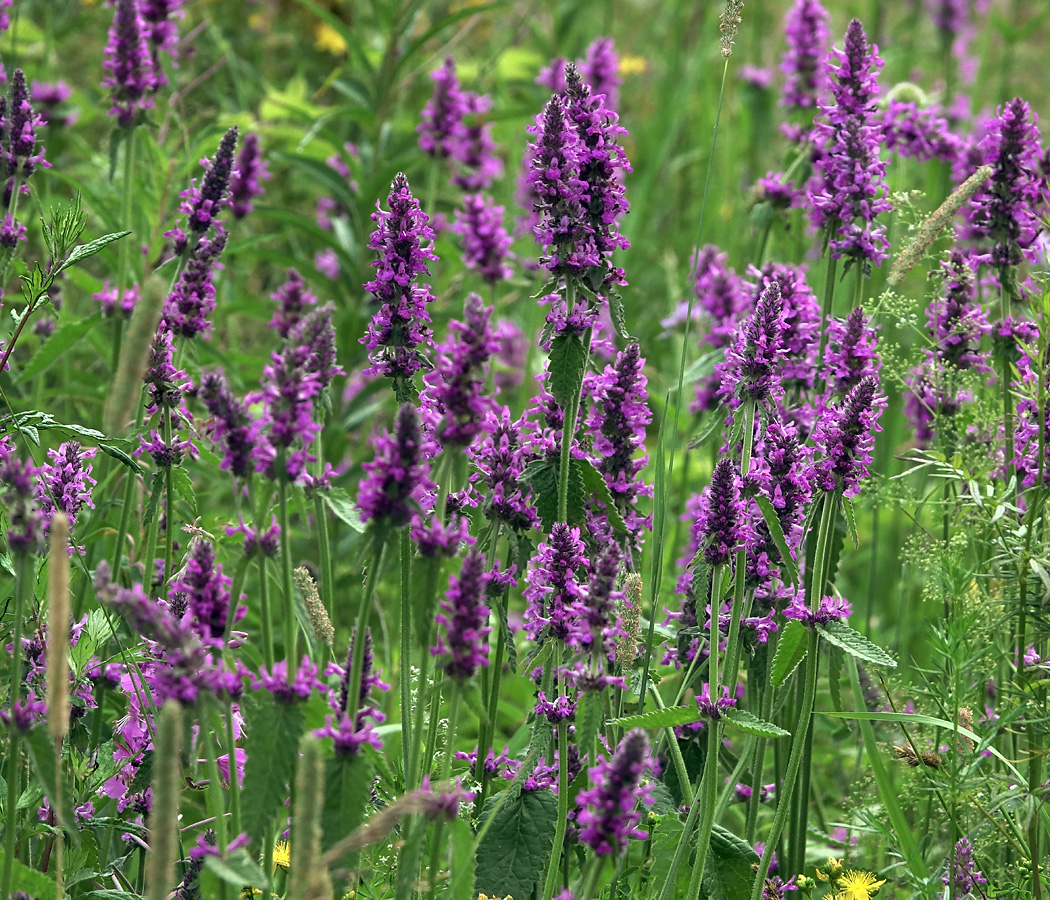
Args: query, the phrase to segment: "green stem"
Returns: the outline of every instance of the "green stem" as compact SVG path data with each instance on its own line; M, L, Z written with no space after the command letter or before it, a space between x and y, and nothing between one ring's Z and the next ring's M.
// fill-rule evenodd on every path
M358 606L351 658L351 670L348 683L348 705L347 714L351 722L356 720L360 702L360 689L363 667L365 637L368 619L368 613L385 555L386 543L385 538L373 533L374 547L366 576L365 585ZM282 532L282 545L284 536Z
M270 605L267 575L267 557L261 553L258 557L259 577L260 581L259 592L262 635L262 651L264 662L268 670L272 673L275 659L272 628L272 615ZM282 545L286 538L282 533L281 541Z
M298 623L295 614L291 549L291 538L287 497L288 485L284 452L279 455L278 470L281 474L278 486L278 512L281 535L280 540L282 588L284 596L284 609L285 653L288 683L292 684L296 677L298 664L297 653Z
M317 494L314 498L314 514L318 529L318 533L320 564L320 592L323 604L331 622L335 626L334 593L334 580L327 512L321 496ZM329 650L327 646L322 645L322 672L328 660Z
M174 484L173 467L169 465L165 469L165 545L164 568L162 587L172 580L172 573L174 538L175 527L174 520ZM165 409L163 419L164 442L168 447L172 447L171 409ZM147 560L147 576L149 573L149 560Z
M829 248L825 285L821 315L820 340L817 360L823 361L827 342L826 328L832 313L836 282L837 258L833 257Z
M500 621L496 628L496 646L491 666L492 672L492 682L490 686L487 711L488 715L488 722L483 729L483 741L479 742L478 753L474 775L481 785L475 807L476 811L479 815L483 807L489 781L489 775L484 768L489 749L494 745L500 695L500 688L506 640L502 623L509 600L509 590L503 593L501 601L504 610L497 613Z
M230 811L232 832L235 836L241 834L241 817L238 776L236 760L236 745L232 702L228 702L225 717L225 739L228 761L230 796Z
M740 646L739 635L741 618L749 615L753 592L747 594L747 610L744 609L745 593L745 552L742 547L736 554L735 566L734 593L727 638L726 655L725 682L732 693L735 688L739 664ZM744 402L743 411L744 417L741 465L741 478L746 479L750 471L754 437L755 403L749 400ZM720 611L720 599L712 595L712 618L717 619L716 608Z
M455 750L455 740L461 704L462 686L458 681L453 681L451 688L450 706L445 753L442 767L441 782L446 782L450 779Z
M2 873L0 877L0 898L7 900L11 895L12 882L16 852L16 840L18 825L18 800L20 793L21 736L12 716L9 733L5 836L5 852ZM21 666L22 655L21 646L24 613L32 568L32 560L24 550L15 553L15 579L11 673L7 705L11 711L20 700L22 679Z
M559 464L558 513L558 522L568 523L568 490L572 443L576 430L576 422L580 401L579 393L577 391L568 401L564 411ZM575 301L575 287L571 279L566 286L566 307L569 315L573 312ZM591 333L588 328L585 338L587 353L589 350Z
M214 825L218 847L225 849L228 843L226 823L225 800L218 763L214 734L208 722L202 722L202 730L209 779L208 796L208 804L214 820ZM223 882L220 886L220 900L227 900L226 886ZM231 781L235 780L236 772L231 754ZM204 712L206 717L210 715L211 710L207 708Z
M420 671L418 683L418 693L413 726L409 769L406 775L406 790L415 790L420 782L420 752L422 744L420 739L423 733L425 704L423 693L428 684L428 673L432 656L429 651L430 641L428 637L420 651ZM425 564L425 574L423 596L427 609L431 607L431 601L436 592L437 582L440 572L440 562L436 560L428 560ZM429 626L433 629L433 623Z
M404 774L407 783L410 764L412 740L412 719L410 645L412 621L411 616L411 561L412 547L409 530L404 528L400 537L401 577L401 605L399 679L402 757Z
M548 864L542 900L552 900L558 877L567 826L569 784L567 764L568 760L568 746L567 723L564 719L558 722L558 816L556 820L556 829L550 859ZM554 671L560 667L561 659L560 647L556 642L552 656Z
M697 847L693 870L687 895L688 900L694 900L698 897L713 828L717 796L718 755L721 744L722 727L717 720L708 720L707 725L708 743L701 786L702 817L697 839ZM711 654L712 659L717 656L717 644ZM713 700L717 695L712 693Z
M701 809L701 803L695 801L690 805L690 809L685 823L668 872L659 895L659 900L668 900L675 888L679 869L683 858L688 848L691 836ZM694 794L698 794L702 789L704 776L700 775L696 784Z
M684 805L690 805L694 802L691 786L683 755L673 728L664 729L665 738L670 751L683 796ZM655 685L650 685L650 692L659 711L666 708Z

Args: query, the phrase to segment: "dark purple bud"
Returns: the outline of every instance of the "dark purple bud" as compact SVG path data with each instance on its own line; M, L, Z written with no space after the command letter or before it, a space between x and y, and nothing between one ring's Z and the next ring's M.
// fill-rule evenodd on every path
M579 810L577 821L580 828L580 841L593 849L598 856L624 853L631 839L640 840L648 838L648 833L638 828L642 813L639 806L652 804L651 789L644 781L654 768L649 753L648 739L644 731L639 729L627 733L610 760L600 758L596 766L587 771L593 786L580 792L577 799Z
M488 647L486 638L491 630L487 625L489 610L485 603L488 576L485 571L485 556L472 547L464 557L459 577L451 576L445 599L440 602L441 611L436 616L436 623L445 628L445 636L439 635L437 645L430 650L435 656L449 656L443 668L448 677L461 681L472 679L479 668L488 665Z

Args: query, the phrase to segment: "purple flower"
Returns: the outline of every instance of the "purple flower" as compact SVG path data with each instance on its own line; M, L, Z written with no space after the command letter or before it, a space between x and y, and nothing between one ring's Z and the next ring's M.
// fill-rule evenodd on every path
M824 63L829 49L830 35L827 12L818 0L798 0L784 17L784 27L787 46L780 67L786 79L780 104L789 108L804 109L816 108L823 93L827 77Z
M463 195L463 209L457 210L456 219L451 230L461 237L464 262L468 269L477 270L482 279L490 285L513 276L513 270L505 263L510 256L509 249L513 242L503 226L504 207L494 205L490 197L481 193Z
M648 834L637 827L641 818L640 804L651 804L650 788L642 782L652 770L648 740L644 732L640 729L627 732L610 760L600 759L599 764L587 771L593 786L580 792L577 799L580 809L577 819L580 829L580 841L591 847L598 856L623 853L631 839L646 839Z
M976 301L976 274L974 261L956 248L941 265L943 299L937 299L927 309L927 328L934 341L938 358L944 363L962 370L974 369L979 372L990 371L985 356L977 349L982 337L992 331L987 316Z
M158 431L152 428L148 442L143 435L139 435L140 446L132 455L139 456L146 452L153 460L155 465L160 468L176 467L180 465L184 457L188 452L192 457L197 455L197 448L188 440L174 439L170 442L165 441Z
M317 666L311 662L308 656L304 655L293 679L289 682L287 661L283 660L274 663L272 673L268 673L265 667L260 667L259 676L251 679L251 685L254 690L264 689L270 693L279 704L290 705L308 700L313 691L323 689L324 685L317 677L318 671Z
M0 437L0 487L5 508L8 527L6 534L9 551L34 553L43 545L43 523L41 515L33 503L34 490L32 480L39 470L17 456L14 444L8 436Z
M30 690L28 694L24 700L15 700L12 712L5 709L0 709L0 720L6 728L13 725L21 735L27 734L37 722L44 718L47 712L47 706L43 701L37 699L34 691Z
M487 518L501 521L516 531L527 531L538 525L539 520L534 506L529 500L526 487L518 480L526 466L526 453L522 446L520 422L511 421L508 407L503 407L498 415L491 413L485 420L485 436L480 443L473 445L469 451L471 459L478 472L471 481L484 484L487 490L483 492L486 498L484 513Z
M594 648L595 654L610 658L614 653L616 640L624 633L617 627L616 612L617 602L623 599L623 592L616 590L616 582L621 570L622 553L614 542L607 542L600 549L591 567L588 587L581 603L581 621L586 634L583 644ZM577 679L578 687L584 681L588 678L584 675Z
M155 335L151 344L148 360L148 365L144 380L149 389L148 393L149 401L147 411L151 416L162 409L175 410L181 408L183 395L190 388L190 383L186 378L186 371L174 368L174 345L172 333L161 328Z
M224 209L230 205L229 192L230 182L234 171L235 155L239 133L236 125L223 134L213 160L203 159L199 162L205 169L199 188L195 178L191 183L191 187L181 193L180 211L187 216L187 227L191 233L188 237L180 226L164 234L172 238L175 255L181 255L187 247L191 238L202 238L214 228L218 237L224 234L222 221L218 218Z
M886 199L885 164L880 157L878 128L874 123L874 99L878 92L877 75L882 63L873 44L869 46L861 21L854 19L847 28L844 51L833 51L832 56L839 65L830 69L834 72L831 89L834 100L821 102L821 120L817 123L815 136L823 151L813 164L820 175L811 182L812 221L816 228L827 228L829 248L833 256L880 265L887 255L888 243L882 226L874 225L874 217L893 208Z
M417 503L414 498L417 490L429 485L422 454L422 443L418 415L414 406L406 403L400 406L393 435L386 433L376 438L376 456L373 462L362 465L368 476L360 484L358 499L362 522L376 521L376 528L398 528L408 524L412 519Z
M947 121L935 106L920 107L917 103L891 97L887 106L880 114L882 139L887 150L896 151L901 157L917 159L921 161L936 159L953 164L962 148L961 139L951 132Z
M783 393L778 376L784 352L781 336L783 327L782 306L779 281L771 281L762 290L753 313L737 332L736 339L727 351L725 363L716 366L716 372L721 378L721 394L733 407L746 400L766 408Z
M424 413L432 427L434 438L443 446L467 447L482 430L486 413L491 407L491 400L485 396L485 365L498 348L489 323L493 308L486 308L478 294L470 294L465 303L464 322L450 321L450 338L448 344L440 346L434 371L425 375L423 397Z
M503 161L496 153L496 145L491 135L493 125L489 122L482 122L479 117L490 108L491 102L487 96L467 94L467 111L476 118L471 124L465 126L465 137L453 147L453 157L459 165L453 180L456 185L467 191L478 191L489 188L495 180L501 176L503 171Z
M242 219L253 209L253 199L262 195L264 191L260 182L271 177L261 151L258 134L250 133L244 137L229 184L229 191L231 210L235 218Z
M806 505L810 498L810 488L805 476L805 466L808 454L800 442L795 425L774 419L768 423L761 448L761 457L769 479L764 489L774 508L787 544L791 549L800 547Z
M416 129L419 134L419 146L429 156L440 159L452 156L466 136L464 118L468 111L467 96L461 91L456 73L454 60L449 56L442 67L432 72L431 77L435 83L435 92L422 111L422 120Z
M316 376L321 390L328 388L335 376L346 374L336 360L336 338L333 322L334 306L330 303L308 313L294 326L289 335L289 341L305 352L305 368L308 373Z
M228 536L243 534L242 552L244 556L250 559L259 554L267 558L275 558L279 552L280 528L275 515L271 514L271 526L265 530L247 525L241 520L238 526L227 526L225 531Z
M155 62L157 58L157 50L163 50L174 57L178 40L178 28L175 20L184 18L183 4L184 0L140 0L140 9L148 30L151 47ZM165 83L161 66L156 62L157 76Z
M615 250L629 248L629 243L619 232L619 219L629 211L622 180L623 174L632 171L629 160L617 141L628 132L620 126L615 112L604 104L603 96L593 96L575 66L569 65L566 72L567 84L568 114L580 141L578 168L580 178L587 186L583 212L587 224L591 230L601 265L609 269L604 275L604 284L626 285L622 270L611 268L610 257Z
M969 900L976 897L985 897L987 892L980 886L987 884L987 880L973 858L973 845L968 837L963 837L956 844L951 854L948 867L948 873L940 878L944 884L950 886L952 894L960 900Z
M814 442L822 451L823 457L815 462L810 479L814 490L834 491L841 490L846 497L857 494L861 479L868 477L875 432L882 431L877 421L886 403L886 398L878 395L878 379L867 375L847 393L840 405L824 409L815 427L813 435Z
M77 441L62 443L57 450L48 450L49 461L40 468L37 490L37 503L45 522L45 529L49 530L50 521L56 510L63 512L68 518L71 529L76 524L77 516L83 507L94 508L91 492L97 482L92 476L92 465L90 461L96 454L96 448L83 449Z
M875 378L882 364L877 354L877 332L869 323L862 308L858 307L851 312L845 321L832 319L828 322L826 331L828 339L821 376L831 393L844 394L859 383L863 378Z
M212 417L210 432L213 440L222 445L224 453L220 468L229 471L238 478L247 479L252 471L252 451L255 444L255 427L249 414L247 404L234 396L222 372L205 372L201 377L198 395Z
M619 88L622 82L619 73L619 60L613 39L609 37L602 37L597 39L588 46L584 61L579 64L579 71L594 96L604 95L606 108L610 110L619 109Z
M213 238L203 237L194 248L173 289L166 299L163 311L163 324L175 334L190 339L210 332L213 327L210 317L216 306L215 289L213 281L215 270L222 267L216 260L225 248L227 239L225 232L219 230Z
M44 158L44 147L37 148L36 130L44 124L43 119L35 112L31 103L25 75L21 69L16 69L12 77L9 105L5 116L0 112L0 122L6 125L6 129L0 128L4 143L2 150L6 161L6 176L11 180L19 172L22 179L28 178L37 166L50 167ZM5 203L8 203L13 189L13 182L9 180L5 194Z
M390 212L385 212L378 206L372 217L377 226L369 241L369 248L377 252L377 259L370 264L376 269L376 278L364 285L380 306L361 341L368 346L372 366L366 374L377 374L394 379L397 394L402 381L410 380L415 372L424 367L425 361L419 348L429 346L433 343L427 306L434 299L428 285L415 283L419 275L430 275L425 262L438 259L429 247L434 235L427 216L413 197L406 177L400 173L394 178L388 198Z
M474 677L480 667L488 666L488 648L486 638L491 630L487 625L489 610L484 601L489 578L485 571L485 556L475 549L470 549L464 558L458 578L451 576L445 599L440 602L440 611L434 620L447 631L444 637L439 635L437 645L431 649L432 654L450 657L444 665L445 676L460 681L466 681Z
M811 389L814 384L817 366L818 339L820 326L820 305L805 279L805 268L788 264L768 263L760 270L752 268L748 274L757 282L753 290L758 297L774 283L779 287L781 306L781 345L785 354L780 364L780 382L786 391Z
M828 596L822 598L816 610L810 610L802 594L795 594L783 612L785 618L797 620L808 626L825 625L832 621L844 621L852 614L852 607L849 601L843 598Z
M172 584L170 595L183 594L189 611L197 623L197 629L203 640L220 642L224 635L230 613L230 587L232 580L223 574L221 565L216 562L214 547L208 540L198 539L193 541L188 556L184 573Z
M150 51L147 28L138 0L116 0L114 18L110 30L102 67L108 73L101 85L112 90L112 105L108 114L116 116L119 127L131 126L138 116L153 106L153 94L161 84Z
M11 250L15 249L19 241L26 242L28 230L25 225L17 220L9 213L4 218L2 224L0 224L0 246Z
M1040 134L1036 124L1036 117L1023 99L1017 98L1000 107L995 119L989 123L987 133L979 146L984 153L984 163L993 166L992 178L983 185L963 210L969 224L963 231L964 238L992 245L984 260L997 268L1019 265L1040 231L1039 217L1042 205L1042 176L1039 168L1041 152Z
M614 364L607 366L602 374L591 380L589 390L594 400L585 426L591 436L596 468L602 475L627 526L633 548L640 551L644 530L651 528L651 517L641 517L636 508L638 498L652 496L652 487L645 484L640 476L648 460L647 454L636 458L637 451L644 448L647 427L653 418L647 404L646 378L642 371L645 362L637 343L631 343L617 357Z
M264 367L261 396L265 407L265 424L268 443L258 442L253 452L257 463L256 470L265 473L269 478L295 480L304 472L307 463L313 459L307 449L322 428L313 419L313 399L321 389L319 375L310 367L310 353L307 347L290 344L272 354L271 362ZM278 458L284 454L284 472L277 469ZM300 448L288 453L294 445Z
M534 82L553 94L564 94L566 88L565 71L568 60L564 57L559 56L552 59L548 66L543 67Z
M103 315L108 318L115 315L119 306L120 313L124 319L130 318L139 299L139 286L135 284L125 289L123 297L120 297L117 288L111 286L110 282L106 280L101 291L92 295L92 299L99 301L102 306Z
M536 715L547 719L548 723L555 724L565 721L571 721L575 718L577 703L567 696L562 694L557 695L554 700L548 699L545 692L541 690L537 692L537 702L533 710Z
M566 523L554 523L547 541L540 544L534 557L530 560L524 595L528 605L525 615L526 631L531 639L538 640L544 632L574 648L586 644L590 636L580 621L581 604L585 596L584 582L587 570L587 557L579 528L570 528Z
M539 221L534 230L536 243L542 246L546 254L540 261L555 277L572 275L582 278L592 266L600 266L601 260L584 209L587 186L580 178L580 167L584 151L579 137L569 118L567 101L556 95L549 100L534 126L527 129L535 138L528 150L532 168L526 179L534 192Z
M700 714L709 719L717 720L722 718L724 713L738 704L736 698L730 696L729 687L721 685L721 696L712 701L710 690L710 683L704 682L700 695L696 699Z
M424 816L431 820L442 819L453 821L458 817L460 804L474 801L475 794L471 792L462 790L458 779L453 782L449 790L442 792L436 791L431 787L429 774L422 779L420 790L414 792L414 797L422 803Z
M706 562L711 566L728 564L742 539L740 524L743 516L743 509L739 494L739 480L733 461L723 457L715 466L703 506L697 520L701 531L703 552Z

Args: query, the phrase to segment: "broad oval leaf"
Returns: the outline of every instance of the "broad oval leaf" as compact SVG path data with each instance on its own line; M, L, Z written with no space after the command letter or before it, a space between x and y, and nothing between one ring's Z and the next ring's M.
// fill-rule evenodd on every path
M698 708L677 706L612 720L609 723L624 728L644 728L648 729L665 728L688 724L698 721L702 718Z
M817 626L818 632L828 641L853 656L876 665L891 667L896 667L897 663L886 651L874 644L861 634L842 622L833 621L821 626Z
M789 620L779 635L779 639L770 674L771 687L781 687L805 657L808 649L808 634L806 628L796 620Z

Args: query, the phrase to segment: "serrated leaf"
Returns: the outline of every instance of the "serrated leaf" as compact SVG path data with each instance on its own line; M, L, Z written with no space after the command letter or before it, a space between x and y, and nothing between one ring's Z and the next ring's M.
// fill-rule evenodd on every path
M886 651L874 644L861 634L842 622L832 621L822 626L817 626L817 631L828 641L856 658L881 666L896 667L897 663Z
M559 334L552 340L549 358L550 390L559 406L564 410L580 396L585 368L588 354L586 346L579 336L572 334Z
M258 705L247 712L245 725L246 735L245 748L247 753L242 800L243 819L254 846L261 846L276 815L283 810L298 757L298 745L305 726L304 714L299 706L279 704L270 697L263 697Z
M325 803L322 815L322 849L327 850L340 840L346 837L362 824L371 802L371 789L374 770L370 760L362 753L351 757L337 757L326 762L325 781Z
M448 896L470 898L475 879L475 872L473 842L473 834L468 823L460 818L451 822L451 869Z
M262 868L251 858L246 848L240 848L231 853L224 859L217 856L206 856L205 861L205 867L212 872L222 881L238 888L263 885L267 880Z
M571 463L572 468L578 471L585 494L594 494L604 505L609 524L618 532L626 533L627 528L619 512L606 482L602 475L589 460L572 458Z
M843 497L843 506L850 535L855 549L859 548L859 540L856 519L856 515L854 506L850 498Z
M610 318L619 336L625 341L630 342L634 340L626 327L625 314L625 308L621 297L617 291L613 290L606 290L605 295L609 303Z
M132 234L130 230L110 233L87 243L76 247L72 250L55 274L57 274L85 259L100 252L108 244Z
M726 711L724 718L735 727L745 733L761 737L778 737L791 736L789 732L773 724L760 719L748 710L733 707Z
M651 881L657 891L662 888L669 874L676 850L683 834L683 825L676 814L668 814L662 818L657 827L650 836L653 843L652 856ZM689 865L680 865L676 876L676 880L668 896L675 899L684 891L689 875ZM684 855L688 862L688 852ZM656 896L655 891L651 896Z
M16 859L13 861L13 872L11 887L13 891L23 891L32 897L47 898L57 896L57 887L55 881L47 875L29 868ZM0 868L6 861L6 856L2 847L0 847Z
M157 512L160 498L164 485L164 475L163 470L158 469L154 473L151 485L150 494L143 518L143 524L146 528L151 524Z
M759 494L754 498L761 511L770 534L780 554L784 574L788 577L784 582L792 586L797 585L798 575L798 569L784 536L779 519L771 502L766 496Z
M788 621L779 633L777 647L770 671L770 683L773 688L777 688L783 685L787 679L795 670L805 657L808 651L808 633L805 627L798 621L793 619Z
M558 809L558 800L550 791L531 791L522 793L498 811L490 828L476 850L476 864L474 890L495 897L531 897L538 881L543 877L552 848ZM490 803L499 799L491 798Z
M534 651L529 653L521 662L517 669L517 674L521 676L527 675L531 670L543 667L553 652L553 641L548 640Z
M98 445L104 453L116 459L130 469L135 473L141 473L143 470L139 463L125 451L111 442L102 442Z
M626 717L611 720L610 724L626 729L631 728L643 728L647 729L668 728L692 723L698 721L702 718L698 708L677 706Z
M195 500L195 496L191 480L185 469L181 466L173 466L172 473L173 486L176 494L190 505L191 509L196 513L197 508Z
M80 843L80 836L76 828L72 800L72 787L64 771L60 771L56 768L55 743L48 733L46 723L39 723L22 737L28 754L33 772L50 802L54 804L57 791L59 777L63 779L61 803L61 813L64 830L69 840L78 847Z
M100 322L102 318L101 314L96 314L80 320L62 323L33 355L29 362L17 377L16 383L23 383L42 373L48 368Z
M576 742L582 756L588 757L593 765L595 761L595 754L597 743L597 738L602 726L604 709L602 695L593 691L586 693L580 698L576 713L576 721L577 725Z
M335 516L358 533L363 533L366 525L362 522L359 510L343 488L334 488L322 493L321 497L324 504Z
M703 889L711 900L746 900L750 897L754 879L753 865L758 861L758 857L748 843L719 825L714 824L709 845L709 852L702 883Z

